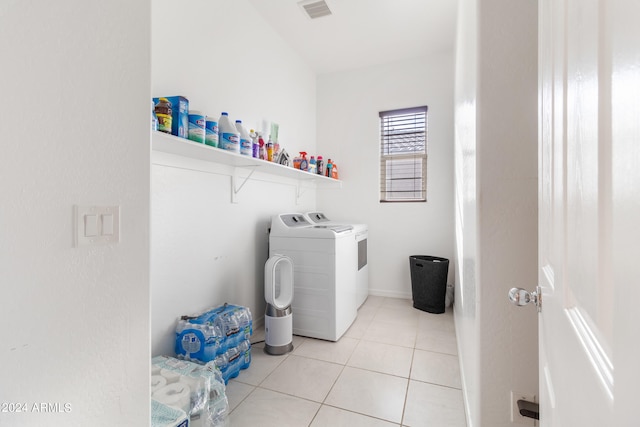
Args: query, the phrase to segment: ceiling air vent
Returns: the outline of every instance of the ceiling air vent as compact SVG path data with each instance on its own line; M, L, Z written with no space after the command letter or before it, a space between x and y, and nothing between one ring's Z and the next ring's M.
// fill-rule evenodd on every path
M298 3L309 17L309 18L314 19L319 18L325 16L331 15L332 13L327 4L324 0L305 0Z

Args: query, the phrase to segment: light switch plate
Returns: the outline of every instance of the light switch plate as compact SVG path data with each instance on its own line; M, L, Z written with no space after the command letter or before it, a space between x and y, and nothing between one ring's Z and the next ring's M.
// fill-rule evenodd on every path
M120 206L82 206L74 205L74 247L76 247L119 243L119 228Z

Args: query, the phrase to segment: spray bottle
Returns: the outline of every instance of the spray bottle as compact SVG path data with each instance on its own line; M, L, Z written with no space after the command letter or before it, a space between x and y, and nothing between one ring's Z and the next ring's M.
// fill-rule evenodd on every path
M308 161L306 157L307 153L305 152L300 152L301 157L300 162L300 170L305 171L309 170L308 169Z

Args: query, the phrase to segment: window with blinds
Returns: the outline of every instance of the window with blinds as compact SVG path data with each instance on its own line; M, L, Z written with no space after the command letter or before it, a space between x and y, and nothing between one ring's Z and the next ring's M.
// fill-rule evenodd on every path
M427 106L379 112L381 133L380 142L381 151L380 162L380 202L426 202L426 177L427 155L426 147L427 125Z

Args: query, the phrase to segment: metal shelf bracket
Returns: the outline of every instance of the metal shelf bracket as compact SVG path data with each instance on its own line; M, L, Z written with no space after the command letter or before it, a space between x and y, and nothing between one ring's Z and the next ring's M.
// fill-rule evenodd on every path
M233 175L231 177L231 203L238 204L237 196L247 182L251 177L256 170L257 166L249 166L244 168L235 167L233 171ZM244 179L240 177L239 173L239 169L250 169L249 173ZM237 182L243 180L238 187Z

